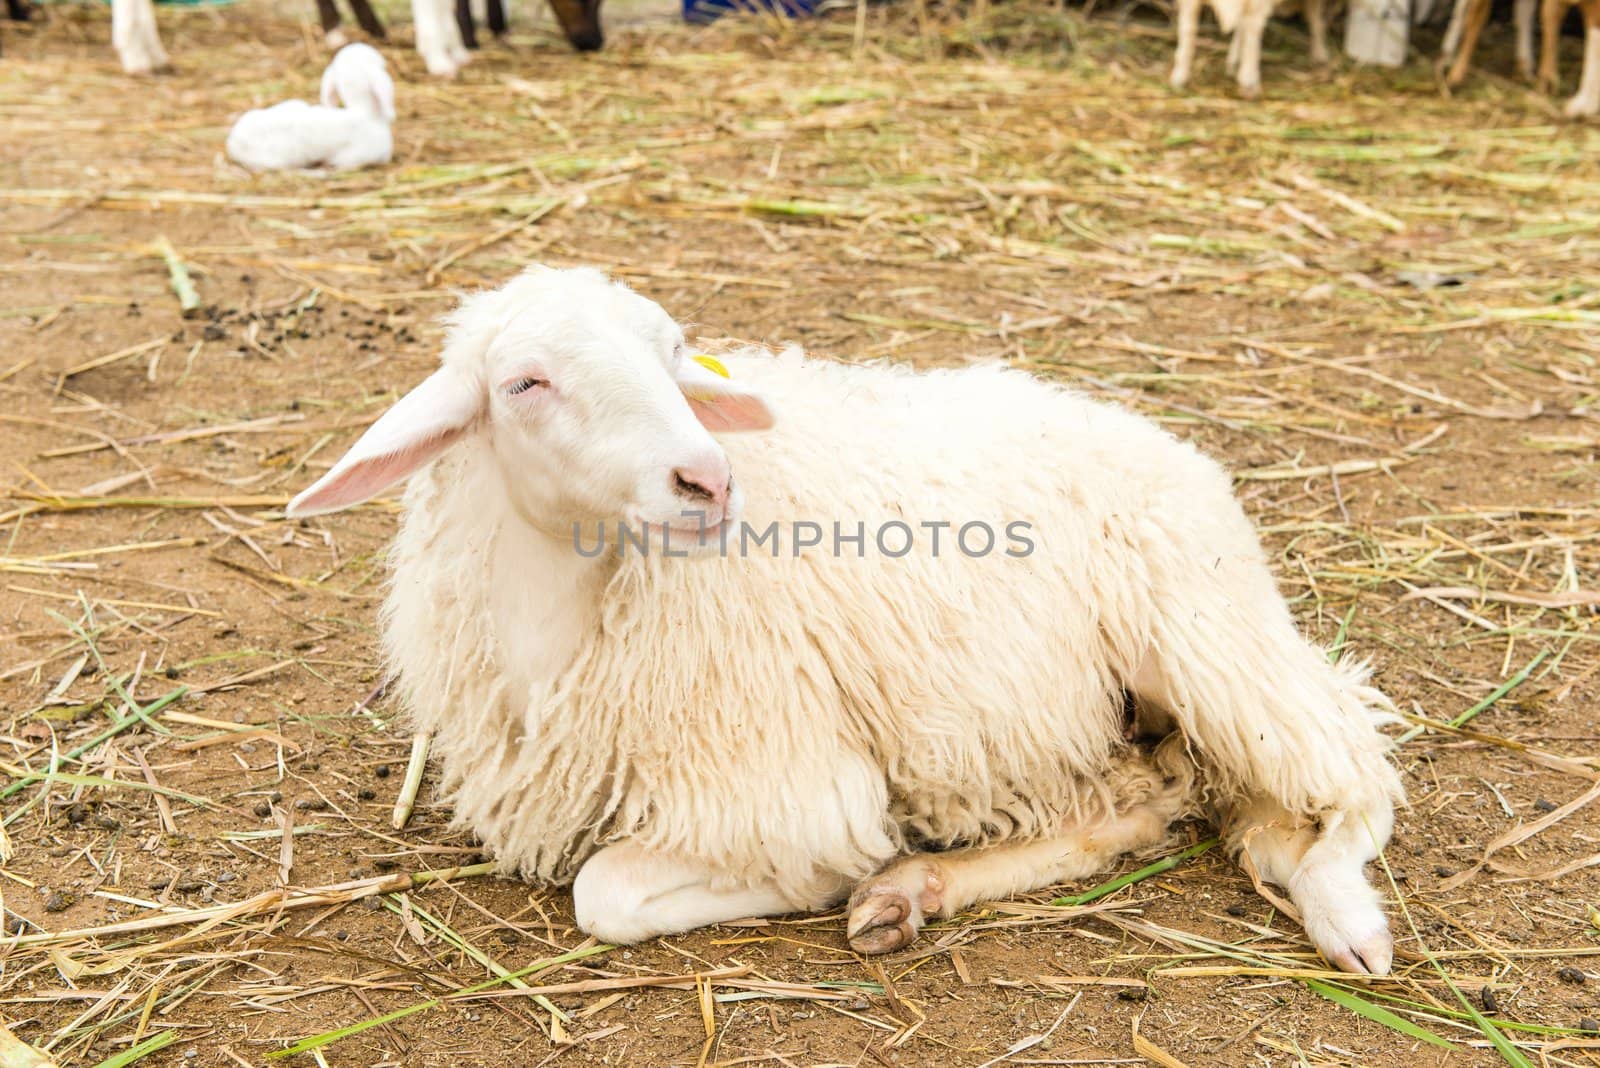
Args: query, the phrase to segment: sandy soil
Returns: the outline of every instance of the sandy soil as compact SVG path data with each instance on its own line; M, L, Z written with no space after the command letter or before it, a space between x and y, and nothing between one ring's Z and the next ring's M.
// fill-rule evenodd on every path
M254 1L224 12L161 10L176 74L135 82L115 68L104 9L53 6L48 24L0 32L0 783L60 767L0 800L14 854L0 871L8 941L0 946L0 1013L20 1038L87 1065L155 1040L141 1064L258 1065L286 1046L579 950L521 981L551 994L447 1000L289 1059L340 1065L1471 1064L1501 1061L1451 985L1537 1062L1593 1064L1600 1037L1575 1030L1600 1012L1599 820L1583 802L1596 782L1596 358L1600 356L1599 136L1503 78L1509 50L1491 46L1467 91L1444 100L1422 61L1401 73L1310 69L1296 22L1272 29L1261 104L1231 98L1213 34L1192 95L1165 91L1166 25L1031 5L958 15L872 10L858 37L852 14L792 28L753 22L695 31L648 19L619 29L606 53L578 58L538 28L487 50L455 84L428 81L400 23L389 54L402 84L395 165L354 175L249 177L219 159L229 116L252 104L312 93L325 56L304 14ZM380 695L375 615L393 506L286 524L280 508L437 358L440 315L461 289L495 284L531 260L606 265L711 337L803 343L818 356L939 364L1002 358L1156 416L1231 466L1308 633L1367 658L1404 711L1444 721L1485 704L1466 733L1426 729L1397 752L1412 799L1386 857L1404 903L1397 976L1340 987L1448 1040L1453 1052L1361 1015L1307 985L1322 966L1300 933L1225 858L1209 853L1079 910L1046 905L1060 890L973 910L884 961L849 953L839 915L755 922L604 952L573 928L565 891L479 876L412 886L406 876L478 859L429 785L407 830L387 825L409 744L399 707ZM202 308L185 318L155 243L164 238L193 275ZM363 900L282 909L276 891L352 882ZM172 923L145 934L71 932L162 915ZM210 925L182 911L256 901ZM1527 832L1462 881L1498 835ZM139 706L183 694L89 747Z

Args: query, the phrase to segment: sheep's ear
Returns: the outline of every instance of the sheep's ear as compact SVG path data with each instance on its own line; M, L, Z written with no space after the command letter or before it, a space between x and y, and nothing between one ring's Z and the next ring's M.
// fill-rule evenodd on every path
M363 502L417 471L467 432L484 408L485 396L468 377L444 367L409 392L373 424L340 461L325 475L291 501L285 512L291 519L335 511Z
M769 429L774 423L773 412L763 397L703 364L697 357L687 357L681 361L675 377L693 412L704 427L711 431L747 431Z

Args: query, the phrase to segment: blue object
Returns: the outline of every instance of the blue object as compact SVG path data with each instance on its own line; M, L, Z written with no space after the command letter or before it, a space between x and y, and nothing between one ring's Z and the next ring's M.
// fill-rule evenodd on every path
M730 12L769 13L789 18L802 18L815 14L820 0L682 0L682 11L685 22L697 24L707 24Z

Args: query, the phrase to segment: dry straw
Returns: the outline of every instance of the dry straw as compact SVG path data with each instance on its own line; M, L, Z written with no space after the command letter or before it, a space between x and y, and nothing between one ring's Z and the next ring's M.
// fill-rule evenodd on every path
M1215 40L1189 96L1161 86L1172 40L1164 24L1039 4L871 6L800 26L752 17L700 30L636 26L584 61L527 28L451 85L425 81L413 56L390 51L406 89L395 166L354 176L246 178L211 160L229 111L313 86L324 53L281 12L261 1L210 14L162 10L180 74L132 89L107 58L104 13L53 11L48 29L10 29L0 80L0 407L0 557L0 858L0 1065L172 1063L195 1044L223 1063L370 1063L453 1050L468 1041L536 1063L576 1047L615 1063L795 1063L794 1034L849 1062L952 1063L1416 1063L1447 1056L1574 1065L1596 1056L1558 967L1585 973L1599 952L1594 737L1600 520L1593 463L1600 382L1600 131L1560 124L1546 101L1492 76L1445 100L1422 65L1399 73L1308 69L1295 23L1272 30L1263 103L1232 100ZM838 915L729 927L625 954L576 932L565 898L497 878L454 831L380 677L373 627L393 502L301 527L280 511L434 356L433 318L461 288L497 282L527 260L600 261L712 333L804 342L825 356L941 364L996 358L1141 410L1228 460L1303 624L1334 647L1373 658L1406 717L1399 754L1414 799L1394 854L1398 967L1386 980L1327 972L1300 931L1204 842L1127 864L1128 875L978 909L930 928L906 955L875 964L849 957Z

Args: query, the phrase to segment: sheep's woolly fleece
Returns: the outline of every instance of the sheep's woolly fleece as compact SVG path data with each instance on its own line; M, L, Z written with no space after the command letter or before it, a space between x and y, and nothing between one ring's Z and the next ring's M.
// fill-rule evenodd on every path
M1269 796L1297 814L1386 809L1401 792L1379 731L1381 697L1299 636L1222 468L1146 420L994 366L921 374L744 352L723 357L734 378L760 388L779 412L774 431L720 438L746 491L746 523L862 521L1029 523L1036 549L1024 558L918 550L900 559L825 551L682 559L630 554L598 564L587 591L547 590L530 530L508 508L480 428L411 480L392 561L396 575L386 607L386 648L417 729L431 731L459 822L477 833L506 870L559 883L605 842L626 839L693 860L727 881L770 880L798 907L818 907L907 847L1039 836L1118 799L1123 685L1146 663L1165 679L1163 698L1218 794ZM486 342L463 325L485 320L493 293L466 302L444 361L472 368ZM557 684L533 692L522 664L531 645L552 641L565 649ZM547 635L551 602L570 596L594 605L569 634Z

